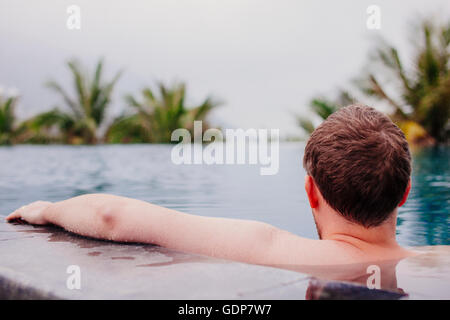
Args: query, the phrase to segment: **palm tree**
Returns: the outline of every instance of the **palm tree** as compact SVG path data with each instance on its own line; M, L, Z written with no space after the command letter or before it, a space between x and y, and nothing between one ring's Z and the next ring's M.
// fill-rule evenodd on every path
M15 96L6 97L0 96L0 145L7 144L13 144L17 135L17 128L15 124L16 120L15 113L15 108L18 98Z
M381 83L379 74L371 73L360 82L359 86L363 93L388 103L392 109L391 117L408 135L413 129L416 134L409 134L411 140L432 140L437 143L443 143L449 140L450 124L450 75L448 62L450 54L450 21L444 26L438 27L429 21L425 21L420 28L421 43L417 46L417 51L412 64L405 68L405 64L401 61L398 51L395 47L382 43L376 51L374 59L382 65L387 72L387 75L395 79L398 90L400 94L396 97L388 93L386 86Z
M200 105L188 108L185 104L186 88L185 84L181 83L168 87L162 83L158 83L158 95L150 88L146 88L142 90L142 100L139 101L131 95L126 96L126 100L129 106L134 109L132 115L124 115L118 118L108 130L106 136L106 140L113 143L130 142L171 143L171 135L174 130L180 128L186 128L192 132L194 120L204 120L211 110L220 104L215 102L210 98L206 98ZM208 124L203 122L203 129L208 129Z
M408 66L402 62L398 50L394 47L383 42L379 43L372 58L374 65L381 66L356 81L358 89L364 96L375 98L388 104L391 109L390 116L405 133L409 141L415 143L447 143L450 136L450 76L448 59L450 55L450 22L442 26L437 26L426 20L420 27L420 43L416 47L415 59ZM385 79L393 79L395 95L389 93L388 86L392 86L392 82ZM327 102L329 107L342 106L338 101L333 103ZM300 125L309 131L309 123L300 121ZM316 110L316 114L323 115ZM381 81L382 77L386 81Z
M48 128L56 125L59 129L62 136L62 141L66 143L77 144L81 143L86 144L95 144L98 140L97 129L101 126L105 119L107 108L111 102L111 98L114 87L122 72L118 72L110 82L102 81L103 62L100 60L97 64L93 77L89 77L88 73L82 71L80 64L77 61L73 60L67 63L73 77L75 90L75 98L70 97L68 93L55 81L51 81L47 83L48 87L58 93L62 98L69 110L63 110L56 108L50 111L37 115L34 119L34 126L42 128Z
M7 97L0 96L0 145L9 145L19 143L48 143L57 141L48 131L38 126L37 127L36 116L18 123L15 114L15 110L19 97L15 95Z
M329 116L340 108L347 105L351 104L355 101L347 91L340 90L338 98L332 101L329 100L323 97L313 99L310 103L310 107L313 113L321 119L319 120L325 120ZM298 116L297 118L299 126L307 133L310 134L314 131L315 127L313 123L310 119L303 116Z

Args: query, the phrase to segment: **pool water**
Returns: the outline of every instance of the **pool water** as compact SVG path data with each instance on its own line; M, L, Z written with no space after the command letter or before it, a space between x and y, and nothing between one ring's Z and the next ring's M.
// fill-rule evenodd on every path
M171 145L116 145L94 146L28 146L0 147L0 215L4 216L16 208L35 200L57 201L87 193L108 193L136 198L178 210L201 215L260 220L305 237L317 238L314 224L303 187L305 172L301 165L304 143L287 143L280 146L280 166L278 174L271 176L260 176L260 165L174 165L170 159ZM407 246L449 245L450 199L450 147L418 149L413 152L413 166L412 189L409 199L399 212L397 233L400 244Z
M423 245L450 245L450 147L438 147L436 148L425 148L412 151L413 157L413 163L412 186L411 193L405 205L399 209L398 228L398 239L401 244L414 246Z

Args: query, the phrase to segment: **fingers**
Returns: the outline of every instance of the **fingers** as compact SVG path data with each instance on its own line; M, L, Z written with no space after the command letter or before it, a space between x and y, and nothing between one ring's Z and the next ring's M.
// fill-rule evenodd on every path
M22 206L22 207L16 210L12 213L6 217L6 221L10 221L21 218L22 215L21 214L26 208L28 206Z
M32 213L36 211L40 211L45 207L49 206L52 202L42 201L37 201L24 206L23 206L7 216L5 219L9 222L13 220L22 219L25 221L32 222L30 221L33 216Z
M19 210L18 210L14 211L14 212L10 214L5 218L8 222L13 220L18 219L21 217Z

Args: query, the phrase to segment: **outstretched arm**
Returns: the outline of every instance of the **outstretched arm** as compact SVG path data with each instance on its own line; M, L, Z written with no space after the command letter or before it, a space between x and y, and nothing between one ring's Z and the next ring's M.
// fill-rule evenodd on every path
M299 239L307 242L312 240L300 238L265 223L253 221L197 216L180 212L138 200L110 195L98 194L90 194L55 203L43 202L36 202L17 210L8 216L6 220L22 219L34 224L45 224L50 223L60 226L69 231L86 236L117 241L150 243L177 250L255 264L274 264L276 260L284 264L286 259L279 260L280 255L286 257L293 246L297 247Z

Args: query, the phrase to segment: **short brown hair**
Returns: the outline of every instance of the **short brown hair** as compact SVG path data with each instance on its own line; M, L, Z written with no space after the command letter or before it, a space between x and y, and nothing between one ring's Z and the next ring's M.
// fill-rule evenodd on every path
M386 220L399 204L403 197L409 182L411 171L411 157L408 144L402 131L384 114L370 107L361 105L351 105L340 109L325 120L311 135L306 145L303 164L307 172L314 180L325 200L332 208L340 213L349 220L367 228L377 226Z

